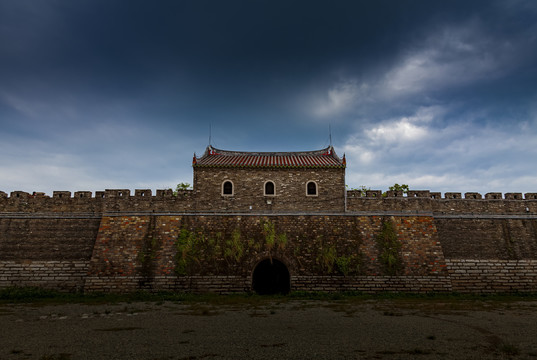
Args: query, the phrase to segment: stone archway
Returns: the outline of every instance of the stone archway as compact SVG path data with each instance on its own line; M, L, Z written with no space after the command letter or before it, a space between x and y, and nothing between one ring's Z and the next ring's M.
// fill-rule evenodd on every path
M255 292L261 295L280 294L286 294L290 292L290 274L285 264L278 260L274 259L264 259L258 263L253 272L252 279L252 287Z

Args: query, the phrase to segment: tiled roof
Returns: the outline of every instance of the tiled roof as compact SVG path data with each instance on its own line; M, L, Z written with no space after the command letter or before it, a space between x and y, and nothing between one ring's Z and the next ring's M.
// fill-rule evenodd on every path
M193 162L193 166L198 167L253 167L278 168L282 167L293 168L317 168L321 167L336 168L342 168L346 167L345 158L341 159L335 154L333 147L329 147L321 150L302 152L244 152L228 151L214 148L209 146L200 158L194 157Z

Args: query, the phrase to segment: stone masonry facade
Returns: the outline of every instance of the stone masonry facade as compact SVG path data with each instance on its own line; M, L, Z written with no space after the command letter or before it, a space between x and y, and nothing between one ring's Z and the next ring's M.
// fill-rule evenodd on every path
M345 201L345 176L344 169L324 169L320 168L306 169L267 169L227 168L223 169L201 168L195 170L194 181L194 195L196 199L196 210L210 212L217 211L252 211L258 213L287 212L301 211L314 212L343 212ZM233 182L233 196L226 196L221 194L222 183L227 180ZM306 196L306 185L308 181L315 181L319 193L315 196ZM264 186L267 181L272 181L275 186L275 195L264 195Z
M52 196L15 191L10 194L0 192L0 287L21 286L36 286L66 291L132 292L138 290L208 292L228 293L252 291L254 271L265 260L282 262L288 271L291 291L432 292L537 292L537 193L499 193L448 193L442 194L426 191L393 192L345 190L345 161L336 156L331 148L305 153L238 153L208 148L204 156L194 159L194 188L175 193L171 190L140 190L114 189L94 193L55 191ZM265 194L267 180L274 184L274 194ZM226 180L232 183L232 192L225 195L223 187ZM315 183L314 194L307 194L310 181Z

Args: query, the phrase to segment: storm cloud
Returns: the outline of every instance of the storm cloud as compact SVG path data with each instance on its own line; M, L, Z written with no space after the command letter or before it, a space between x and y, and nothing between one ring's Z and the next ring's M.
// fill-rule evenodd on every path
M347 157L347 182L352 188L361 185L384 190L395 182L409 184L411 188L437 191L536 192L537 176L537 4L533 1L407 1L282 2L278 1L162 1L152 4L142 1L0 1L0 191L102 190L106 188L167 188L179 182L192 182L191 159L194 152L201 153L209 142L209 127L213 145L224 149L272 151L313 150L329 145L329 124L336 152Z

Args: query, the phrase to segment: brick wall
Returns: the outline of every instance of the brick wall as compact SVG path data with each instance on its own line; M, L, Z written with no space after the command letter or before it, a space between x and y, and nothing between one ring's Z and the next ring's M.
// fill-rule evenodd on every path
M273 213L303 212L307 213L380 212L432 213L439 215L473 214L477 215L512 214L537 216L537 194L531 193L515 198L509 194L492 193L480 198L462 198L461 193L446 193L443 199L439 193L431 193L427 191L410 191L414 196L393 195L398 192L388 192L387 197L383 197L380 190L369 190L367 196L362 197L359 191L344 191L344 169L287 169L265 170L226 169L198 168L195 173L195 189L182 191L174 196L172 189L158 191L153 195L150 189L135 190L133 195L129 189L118 189L96 192L92 198L92 192L55 192L53 196L35 195L18 191L8 195L0 191L0 213L19 214L41 214L68 213L101 215L106 212L230 212ZM319 183L319 197L305 197L306 179L313 179ZM231 197L222 197L221 192L223 179L231 179L235 186L235 195ZM276 197L263 196L263 185L267 179L276 182ZM273 204L266 204L269 198ZM455 200L446 196L456 196Z
M101 218L88 215L69 215L61 214L37 215L33 213L26 214L1 214L0 219L0 287L17 286L36 286L67 291L79 291L83 289Z
M486 259L449 259L446 260L453 291L469 293L525 292L537 292L537 260L508 260Z
M133 291L139 289L159 290L233 292L250 290L253 270L259 261L272 256L287 265L290 273L292 290L329 291L352 290L371 292L384 291L455 291L468 292L537 291L537 200L526 193L526 200L517 195L487 194L484 198L472 193L433 199L428 192L415 192L407 198L393 192L382 198L380 192L370 191L368 197L357 196L355 192L347 192L347 213L343 207L346 199L334 192L322 198L324 189L341 185L339 178L330 183L322 179L326 174L319 173L319 198L305 198L305 186L297 180L294 194L304 195L301 199L283 194L274 198L270 209L263 194L262 173L243 183L240 169L226 176L237 176L234 200L217 196L208 200L197 194L198 188L175 195L165 189L153 195L150 190L108 190L94 194L83 192L55 192L53 197L18 192L0 197L0 287L35 285L69 291ZM401 245L399 252L402 268L397 276L384 275L376 239L383 221L392 221ZM177 240L184 229L200 243L196 258L189 262L185 273L177 274ZM336 265L327 266L323 260L327 255L350 260L350 272L344 276ZM276 237L285 235L285 246L276 245L267 249L265 224L272 224ZM283 170L273 179L278 194L284 189L277 184L293 174ZM237 249L233 239L240 239L241 256L227 250ZM219 179L213 181L219 192L222 184ZM303 178L303 174L295 174L296 179Z
M402 268L400 275L412 277L443 276L447 275L442 253L432 218L411 216L382 218L377 216L299 215L177 215L144 216L140 215L103 217L90 265L86 290L102 290L103 286L111 286L122 291L134 290L139 288L166 289L174 286L182 290L187 279L214 277L216 283L212 283L212 287L222 286L222 291L230 291L229 288L244 288L257 263L266 258L277 258L286 264L292 276L300 277L315 276L343 277L343 273L336 263L342 257L349 259L351 267L346 275L359 276L382 276L382 267L379 261L379 251L375 240L383 220L394 224L401 246L400 253ZM189 261L183 273L177 276L177 241L182 231L196 244L189 248L186 257ZM285 243L276 242L270 248L267 244L267 226L272 226L276 239L285 237ZM229 279L241 279L238 286L235 280L229 285ZM240 242L240 246L232 244L233 239ZM145 263L140 253L146 254ZM332 254L332 260L326 256Z
M229 211L278 212L343 212L345 193L344 169L324 169L320 168L302 169L266 169L226 168L194 168L194 190L197 210L215 212ZM222 196L222 185L226 179L233 183L234 196ZM315 181L318 188L318 196L306 196L306 185L307 181ZM269 180L275 183L275 196L264 196L264 183Z
M64 217L59 213L56 217L37 217L30 215L23 217L18 217L6 215L0 218L0 260L17 260L21 259L28 260L90 260L100 223L100 218L90 217L86 218Z
M507 260L530 259L537 259L537 221L528 219L506 218L448 218L435 218L435 224L438 230L440 240L445 257L452 259L503 259Z
M322 276L301 276L291 277L292 286L294 290L301 291L309 291L330 292L353 291L368 293L391 292L406 292L417 293L440 292L448 292L452 291L451 279L446 275L439 275L437 276L354 276L350 277Z
M28 260L24 260L10 261L0 260L0 288L15 286L22 286L39 287L64 291L83 291L85 282L90 261L78 260L52 261Z
M499 199L460 199L431 198L430 193L428 196L414 197L394 196L381 197L382 191L370 191L371 195L378 195L365 197L360 196L358 192L354 191L347 191L347 211L351 212L364 211L387 211L395 212L399 211L412 212L432 212L436 214L480 214L484 215L499 214L518 214L533 215L537 214L537 200L529 197L525 200L520 199L516 200L506 199L499 198Z

